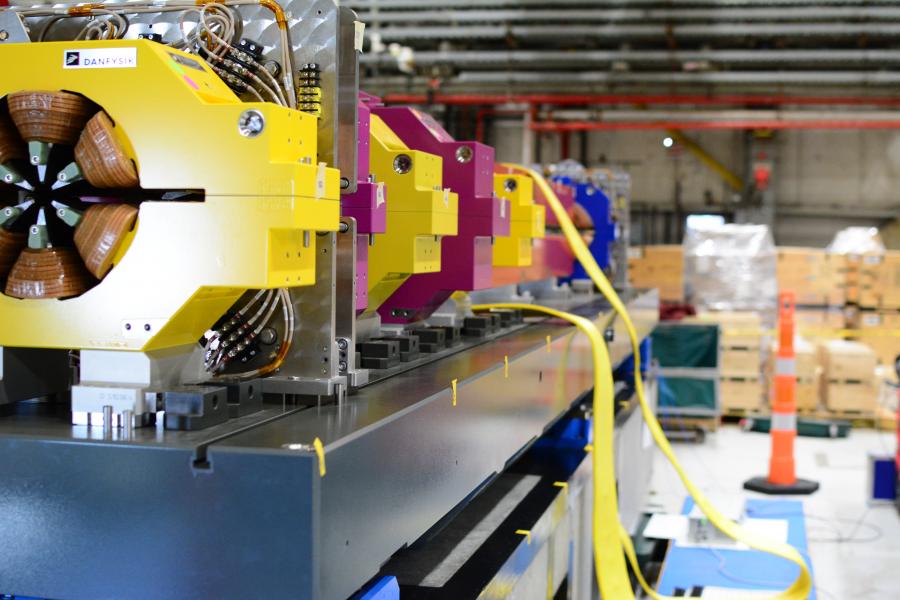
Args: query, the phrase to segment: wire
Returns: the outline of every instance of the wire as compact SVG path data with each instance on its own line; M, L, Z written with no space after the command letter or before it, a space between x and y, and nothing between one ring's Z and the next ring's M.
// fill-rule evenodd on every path
M285 330L284 336L284 340L278 350L274 359L268 364L258 369L235 374L226 374L230 378L234 378L243 379L261 377L276 371L283 363L292 345L295 323L295 313L289 291L288 289L278 289L280 302L283 308L283 314Z
M883 530L875 524L865 522L866 518L873 508L869 507L856 519L831 516L823 516L801 512L775 512L755 509L747 510L747 515L751 517L760 517L765 518L798 516L822 522L838 535L833 538L807 538L809 542L826 543L869 543L879 540L883 535ZM834 522L851 524L853 528L849 535L844 536ZM874 534L867 538L857 538L856 534L861 527L868 527Z
M234 14L226 7L260 6L274 12L278 26L281 61L284 66L283 82L279 83L264 66L252 60L253 70L262 72L268 84L251 72L248 76L276 103L297 109L297 99L295 87L293 50L288 29L288 19L280 5L272 0L226 0L206 3L176 0L168 2L130 2L119 5L80 5L72 7L38 8L24 8L14 7L9 9L25 17L52 17L40 32L38 40L43 41L51 27L61 19L83 17L110 16L108 20L101 21L93 19L78 33L76 39L122 39L130 26L128 20L124 15L181 12L178 22L181 38L170 43L173 47L187 51L202 52L208 56L223 58L226 53L235 48L230 43L238 30ZM197 16L198 24L192 28L186 26L186 19L190 16ZM250 93L262 100L256 89Z
M552 188L543 177L530 168L514 165L505 165L530 176L543 193L575 255L602 294L620 316L627 331L632 348L634 363L634 383L644 419L657 445L675 469L687 490L701 510L718 529L730 537L745 543L752 548L789 560L801 567L798 577L788 589L773 597L785 600L805 600L812 589L812 580L804 558L796 549L788 544L773 541L745 529L718 511L709 501L703 493L690 479L678 461L645 395L640 366L640 344L637 331L624 304L594 259ZM620 546L624 551L640 584L648 595L655 599L665 598L650 587L640 570L630 536L617 520L604 523L607 528L620 528ZM598 569L597 575L602 589L604 577L612 575L618 578L619 574L606 574ZM595 497L595 512L599 500ZM621 596L604 596L616 598Z

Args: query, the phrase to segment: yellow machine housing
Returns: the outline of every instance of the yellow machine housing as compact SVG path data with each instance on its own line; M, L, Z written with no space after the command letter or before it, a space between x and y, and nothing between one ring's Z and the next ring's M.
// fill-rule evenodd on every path
M441 236L458 234L458 195L442 187L442 158L430 153L409 149L391 129L377 115L371 115L370 130L371 169L377 181L385 183L387 192L386 233L378 236L375 244L369 251L369 312L373 312L413 274L438 272L441 268ZM405 155L410 161L408 168L399 163Z
M543 206L534 204L534 182L526 174L494 174L494 191L497 196L510 200L510 237L499 237L495 239L493 250L493 265L497 267L511 267L530 266L532 262L532 239L543 238L545 233L545 210Z
M116 132L137 167L142 189L204 190L203 202L146 201L139 205L138 223L112 271L97 285L78 297L64 300L0 298L0 346L149 351L194 343L248 289L292 287L314 284L316 235L304 236L304 232L335 231L339 224L339 171L317 164L316 117L270 103L243 103L202 60L158 43L140 40L0 45L0 64L4 65L0 97L21 90L63 90L80 94L97 103L115 122ZM98 48L135 48L134 66L118 68L64 68L64 52ZM266 123L256 137L246 137L239 132L239 118L247 110L259 111Z

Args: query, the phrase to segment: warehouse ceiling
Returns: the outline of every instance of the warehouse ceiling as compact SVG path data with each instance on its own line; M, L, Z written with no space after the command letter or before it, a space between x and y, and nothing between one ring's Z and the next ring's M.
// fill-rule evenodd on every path
M480 0L355 0L348 3L367 25L363 59L365 86L376 92L500 92L504 93L630 91L787 91L825 89L884 95L900 88L900 3L894 1L720 0L651 1L647 0L594 1Z

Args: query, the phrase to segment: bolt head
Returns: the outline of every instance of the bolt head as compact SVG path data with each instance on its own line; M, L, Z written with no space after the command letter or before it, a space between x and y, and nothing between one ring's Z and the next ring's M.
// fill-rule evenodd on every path
M396 173L400 174L404 174L408 173L411 169L413 164L412 158L406 154L400 154L395 157L393 164L393 168Z
M238 129L241 136L250 138L255 137L262 133L265 127L265 119L262 113L254 109L242 111L238 121Z

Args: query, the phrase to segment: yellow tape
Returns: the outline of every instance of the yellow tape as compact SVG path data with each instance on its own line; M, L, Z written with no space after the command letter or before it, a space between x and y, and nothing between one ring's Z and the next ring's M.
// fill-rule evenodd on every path
M521 535L525 536L527 544L531 545L531 531L529 530L520 529L515 531L515 533Z
M556 217L571 248L591 279L623 321L633 348L635 390L640 402L644 419L656 443L674 468L697 505L718 529L733 539L742 541L753 548L788 560L800 566L798 577L788 589L771 597L783 600L806 600L813 586L810 574L802 555L789 544L773 541L745 529L719 512L696 485L689 478L677 459L651 407L646 399L640 367L640 344L636 330L625 306L589 251L553 190L539 174L526 167L507 165L528 173L543 193ZM620 530L616 506L606 510L602 505L610 499L595 494L595 557L617 551L627 553L628 545L619 536L613 544L606 535L600 538L596 535L598 520L604 528ZM607 593L605 580L612 577L618 582L623 575L615 572L620 566L616 563L604 563L604 569L596 568L602 596L606 598L634 598L632 589L615 594ZM600 454L612 456L605 442L602 452L594 452L595 466L594 472L595 488L599 479L610 479L614 477L612 468L605 472L597 468L597 458ZM640 576L639 581L646 592L655 599L663 599ZM603 440L604 431L596 429L595 440ZM609 430L609 446L612 438Z
M556 481L553 485L560 488L564 491L564 493L568 494L568 488L569 486L567 482L562 482Z
M325 453L323 444L317 436L313 442L313 449L317 456L319 464L319 469L320 477L324 477L326 474Z
M508 378L509 376L509 362L508 355L504 355L504 378Z
M452 397L452 405L455 407L457 404L457 391L458 379L454 379L451 381Z
M594 542L595 571L598 575L601 597L619 600L633 599L634 595L627 569L623 548L618 537L618 505L612 440L614 435L614 389L611 364L605 340L599 329L587 318L536 305L508 303L471 306L473 310L510 309L538 312L568 321L574 325L590 339L592 351L594 382L592 412L594 439L599 445L599 451L592 453L594 509L592 519L592 534Z

